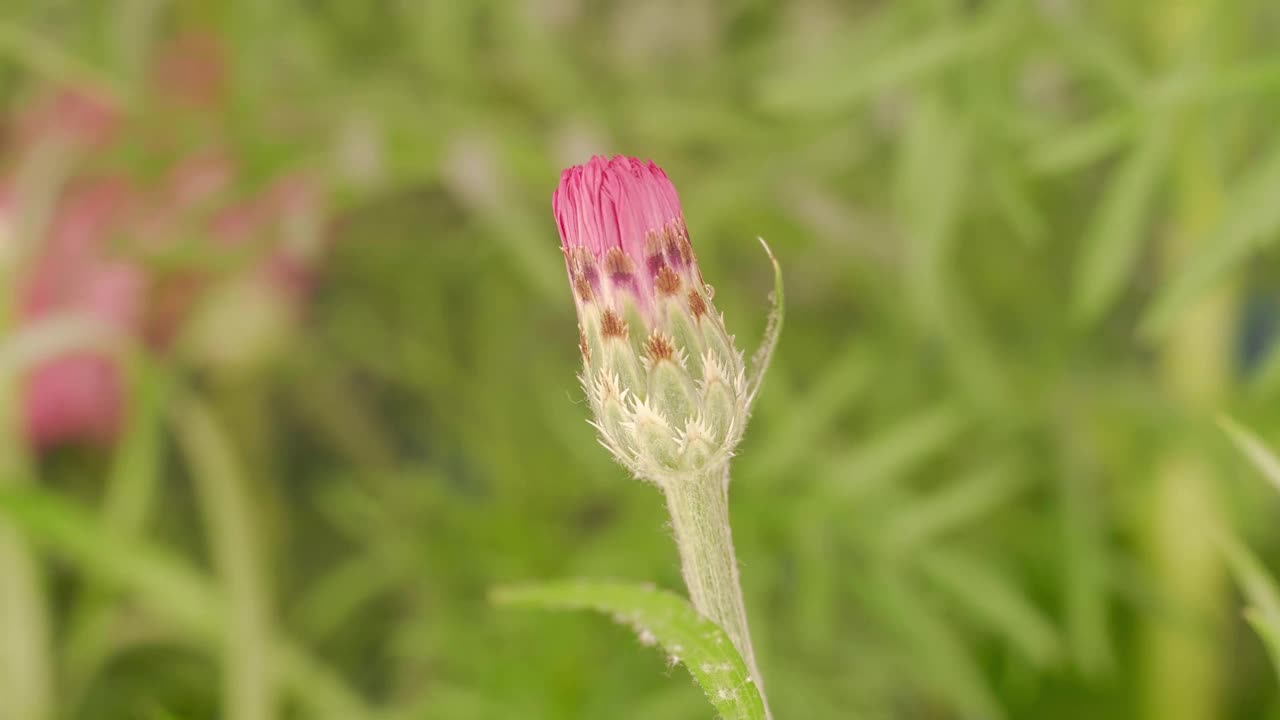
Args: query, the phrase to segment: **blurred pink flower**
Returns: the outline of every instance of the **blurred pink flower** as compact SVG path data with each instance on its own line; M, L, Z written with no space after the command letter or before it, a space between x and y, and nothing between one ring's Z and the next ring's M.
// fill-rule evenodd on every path
M51 219L24 262L14 292L20 327L57 315L78 315L153 352L164 353L191 325L213 327L217 335L195 344L205 349L251 345L266 332L239 307L212 322L194 317L210 315L201 305L221 303L236 296L215 290L224 283L234 291L251 282L253 302L279 305L250 312L275 318L291 316L305 301L320 251L323 199L317 187L301 174L287 174L247 197L237 191L239 169L223 142L215 119L224 95L225 74L219 44L207 33L183 36L159 52L152 93L161 106L185 105L201 133L197 150L175 150L169 133L136 129L121 110L89 89L67 88L42 98L18 113L6 143L12 165L0 170L0 224L12 226L20 209L7 188L29 162L39 162L37 148L56 142L71 149L72 173L53 202ZM44 448L70 441L109 443L120 430L126 399L118 358L103 350L68 352L32 369L23 386L27 436L35 447ZM129 142L163 158L173 156L172 169L156 184L139 184L128 175L89 170L102 149ZM194 239L214 250L249 254L249 266L230 270L205 265L160 269L147 260ZM226 336L239 328L238 323L247 323L250 340Z
M69 192L59 205L39 253L18 285L17 320L26 326L59 314L80 315L111 331L133 336L140 327L146 278L139 266L111 256L107 241L127 207L127 191L121 182L103 181ZM100 351L78 351L62 355L33 369L24 387L24 404L28 439L37 447L46 447L76 437L104 443L116 435L121 419L122 378L114 360Z
M50 96L42 98L20 113L16 125L17 131L13 140L18 148L27 148L33 144L59 139L89 149L101 147L112 140L120 119L118 111L109 99L88 88L65 88Z

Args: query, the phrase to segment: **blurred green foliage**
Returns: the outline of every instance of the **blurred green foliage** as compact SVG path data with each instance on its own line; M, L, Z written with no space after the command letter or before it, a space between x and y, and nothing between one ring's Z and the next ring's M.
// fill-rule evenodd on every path
M677 183L701 265L731 328L749 349L762 332L772 272L754 237L767 237L788 278L788 324L733 475L733 519L757 649L778 718L1250 719L1280 716L1276 679L1214 545L1217 525L1231 526L1267 567L1280 565L1279 503L1213 424L1224 410L1272 440L1280 433L1275 244L1280 225L1280 6L1266 0L1111 3L1100 0L843 2L496 0L457 2L10 0L0 10L0 94L14 108L37 87L91 83L129 103L139 97L151 51L181 27L213 31L230 56L226 124L251 178L302 167L335 189L330 255L303 330L273 363L246 373L196 370L173 358L143 358L131 369L131 428L115 449L64 448L40 458L35 489L2 491L0 509L47 561L56 718L252 718L266 695L286 718L705 718L711 712L695 686L609 621L491 607L486 594L496 584L576 576L645 580L680 590L679 570L658 494L625 477L594 442L576 381L574 318L548 202L560 169L600 152L653 157Z

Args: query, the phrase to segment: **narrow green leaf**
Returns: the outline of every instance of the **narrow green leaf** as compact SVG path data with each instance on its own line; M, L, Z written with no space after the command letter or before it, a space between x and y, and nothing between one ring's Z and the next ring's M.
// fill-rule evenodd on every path
M761 694L753 683L745 664L722 629L698 614L688 602L672 593L641 585L578 580L503 587L494 590L493 599L496 604L552 609L592 610L606 614L636 630L643 644L660 644L673 661L684 664L724 720L764 720L767 716Z
M1280 676L1280 590L1275 581L1266 571L1261 563L1247 547L1232 535L1224 532L1217 539L1229 565L1249 604L1244 615L1263 641L1271 657L1274 669Z
M1115 662L1109 615L1109 579L1108 575L1105 519L1099 503L1100 492L1096 487L1097 468L1089 449L1074 427L1063 429L1064 445L1059 471L1055 473L1056 501L1060 517L1059 541L1062 583L1065 593L1065 615L1068 646L1074 661L1086 675L1097 676L1110 671Z
M213 584L177 557L162 548L121 534L107 527L91 512L58 498L56 494L34 488L4 488L0 490L0 514L38 545L71 563L79 571L104 584L129 591L146 611L204 645L215 646L226 627L226 603ZM283 679L309 717L349 720L373 717L373 713L344 685L340 677L301 648L278 640L274 649Z
M993 207L1017 235L1020 241L1029 247L1039 246L1046 236L1048 229L1048 221L1036 202L1031 189L1031 183L1026 182L1022 173L1005 164L996 166L991 170L990 191Z
M1090 77L1108 85L1110 89L1125 98L1136 99L1146 84L1146 79L1140 65L1130 56L1131 51L1121 43L1111 38L1107 30L1083 19L1072 19L1053 22L1047 25L1064 60Z
M105 73L94 63L76 56L50 39L47 35L14 22L0 21L0 58L12 59L54 83L70 86L89 87L117 104L126 98L126 93L117 79Z
M1074 308L1076 320L1084 324L1092 323L1108 309L1129 281L1139 256L1147 225L1147 218L1169 156L1172 132L1168 122L1154 119L1147 127L1142 140L1132 151L1103 194L1103 205L1095 215L1084 241L1084 254L1075 275Z
M1142 324L1142 331L1149 336L1161 335L1186 307L1226 275L1240 266L1255 250L1274 241L1280 230L1280 204L1274 200L1280 190L1280 142L1267 151L1254 170L1223 194L1231 200L1223 210L1219 224L1196 244L1196 249L1188 256L1161 290L1146 312Z
M859 397L871 387L875 374L864 348L854 344L832 360L823 368L803 394L772 406L778 408L769 414L770 432L759 436L751 450L751 462L742 466L742 477L753 482L774 476L812 451L825 430L831 427L838 416L856 403ZM778 396L771 393L771 405Z
M968 123L959 119L938 92L920 98L908 124L896 175L895 206L898 220L907 235L906 282L908 293L918 320L930 330L947 324L947 274L956 225L966 189L970 142Z
M174 431L191 471L211 551L227 601L226 631L223 637L223 699L233 717L270 717L278 703L274 674L271 641L276 632L271 614L271 601L265 578L263 549L254 531L247 473L218 418L202 401L187 396L177 407L174 414Z
M1206 83L1205 99L1211 102L1221 102L1254 94L1274 96L1280 89L1280 60L1269 59L1225 70L1213 76L1211 83Z
M978 662L964 639L922 592L906 578L891 572L886 572L864 591L887 628L901 639L911 652L913 661L918 663L919 669L914 678L922 687L930 688L954 705L960 716L995 720L1006 717L998 699L989 686Z
M1261 563L1245 545L1227 531L1222 529L1216 539L1249 603L1244 616L1266 645L1276 672L1280 676L1280 589ZM1226 416L1219 416L1218 423L1241 452L1276 488L1280 490L1280 458L1254 433Z
M117 447L102 500L100 515L103 526L132 540L140 537L153 510L159 486L162 445L163 414L170 378L165 368L150 362L139 353L132 357L129 369L132 398L127 429ZM71 687L70 692L83 691L107 659L111 650L111 631L120 609L117 595L91 580L85 586L66 623L64 646L66 685Z
M782 272L780 265L770 248L763 238L758 238L772 265L774 273L774 291L770 294L771 307L762 341L752 358L750 371L751 375L747 386L749 395L748 407L753 406L779 338L785 313L785 301Z
M880 56L852 64L847 47L838 47L812 60L767 77L760 91L762 104L768 109L779 112L827 112L844 111L878 92L905 85L920 78L937 72L967 57L986 42L989 34L969 28L948 27L934 32L910 44L899 44ZM833 67L844 68L843 72L830 72Z
M874 492L886 482L920 465L947 446L958 437L964 425L962 415L949 408L941 408L921 412L898 422L869 439L866 443L831 461L826 468L830 483L846 498L857 497Z
M1256 434L1226 416L1219 416L1218 423L1236 446L1273 485L1280 491L1280 460Z
M1091 165L1118 149L1128 140L1137 124L1137 114L1130 110L1109 112L1100 117L1056 133L1048 140L1030 149L1028 165L1033 172L1046 175L1069 173Z
M1025 476L1015 473L1008 462L982 468L928 496L916 501L892 518L884 531L884 542L892 551L907 552L936 540L940 536L976 522L984 515L1010 499L1026 486Z
M1048 618L1016 585L1011 579L976 554L948 547L932 547L921 555L920 563L923 570L941 591L948 593L957 603L986 625L1006 638L1010 644L1037 666L1048 666L1059 658L1061 648L1057 632Z

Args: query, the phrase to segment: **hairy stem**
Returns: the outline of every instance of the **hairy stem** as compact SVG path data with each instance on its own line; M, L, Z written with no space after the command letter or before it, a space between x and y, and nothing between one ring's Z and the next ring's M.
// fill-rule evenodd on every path
M682 566L682 572L692 603L699 613L718 624L728 635L745 662L763 699L764 688L753 651L729 520L727 489L728 485L728 467L710 468L703 473L674 477L663 483Z

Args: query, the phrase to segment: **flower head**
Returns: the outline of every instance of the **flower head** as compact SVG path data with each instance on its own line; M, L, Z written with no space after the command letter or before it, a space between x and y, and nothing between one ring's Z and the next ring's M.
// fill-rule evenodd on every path
M564 171L553 197L553 207L579 318L580 346L584 362L583 380L603 442L625 466L641 477L661 483L680 473L727 461L740 438L746 418L743 360L711 302L711 289L702 281L675 188L662 170L653 163L617 155L612 160L599 157Z

